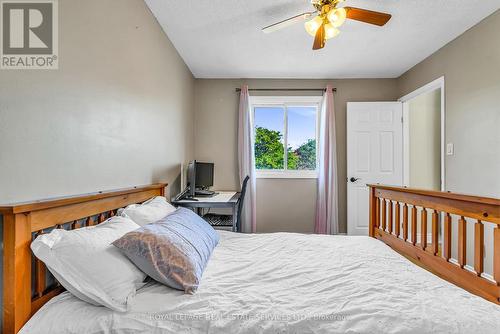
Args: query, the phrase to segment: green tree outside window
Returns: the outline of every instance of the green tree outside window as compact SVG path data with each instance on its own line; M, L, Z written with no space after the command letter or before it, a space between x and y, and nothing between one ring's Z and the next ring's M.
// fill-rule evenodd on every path
M283 135L280 131L270 130L263 127L256 127L255 136L255 161L256 169L266 169L270 170L277 169L284 169L284 152ZM307 142L301 145L295 150L291 147L287 147L287 169L292 170L316 170L316 139L308 139Z

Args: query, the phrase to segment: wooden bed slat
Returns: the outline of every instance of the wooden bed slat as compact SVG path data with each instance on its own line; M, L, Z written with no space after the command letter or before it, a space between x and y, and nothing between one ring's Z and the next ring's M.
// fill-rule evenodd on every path
M372 238L374 235L374 227L376 224L376 219L377 221L376 215L377 211L376 206L376 202L378 202L378 198L375 197L375 189L370 188L370 192L371 192L369 201L370 213L370 218L369 216L370 221L374 222L374 225L370 225L369 228L369 234Z
M445 218L444 225L444 229L443 234L444 232L443 239L443 256L448 262L451 257L451 217L448 213Z
M439 251L439 228L438 224L439 218L438 213L435 209L432 215L432 251L433 255L437 255Z
M40 297L42 296L45 290L46 286L46 266L41 260L37 259L35 260L36 272L36 276L37 274L36 281L36 294L39 298Z
M375 224L376 222L376 227L379 227L380 225L380 201L377 197L376 202L376 217Z
M466 260L467 234L466 221L463 216L459 219L458 224L458 261L459 265L463 268L466 264Z
M35 258L35 268L36 272L35 287L35 291L37 296L40 297L42 296L46 288L46 267L44 263L40 260L37 258ZM45 233L42 231L40 231L35 234L35 238Z
M395 202L395 234L398 238L400 235L400 223L401 225L400 216L400 206L399 202Z
M388 233L391 234L392 234L393 228L393 205L392 201L389 200L388 203Z
M408 239L408 205L405 203L403 206L403 238L406 242Z
M494 265L493 272L494 278L497 283L500 283L500 226L497 226L494 230Z
M369 228L368 232L371 238L372 236L373 238L375 230L374 232L374 225L378 224L377 223L377 205L374 203L379 200L375 196L375 189L370 189L370 216L369 220L375 224L373 225L369 224Z
M427 246L427 212L425 208L423 208L421 212L421 248L424 250L426 250Z
M417 241L417 207L415 206L412 207L411 220L411 243L414 245L416 245Z
M80 225L77 220L76 220L72 222L70 226L71 231L72 230L77 228L77 226L80 227Z
M478 220L475 225L474 240L474 269L479 277L483 273L484 267L484 226L480 220Z
M386 214L387 210L386 201L384 198L382 201L382 208L381 206L382 214L382 230L386 230Z

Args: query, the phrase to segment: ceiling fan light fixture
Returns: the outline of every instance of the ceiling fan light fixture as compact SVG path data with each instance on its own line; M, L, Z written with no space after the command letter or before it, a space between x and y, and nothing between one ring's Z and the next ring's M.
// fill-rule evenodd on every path
M319 15L308 21L304 24L305 29L311 36L315 36L318 29L323 23L323 20Z
M345 22L347 14L345 8L336 8L329 11L327 17L331 24L335 27L339 27Z
M325 25L325 39L330 39L335 37L339 35L340 34L340 30L336 28L330 23L329 23Z
M325 45L326 40L336 37L340 34L339 27L342 26L347 18L361 22L383 27L392 17L390 14L352 7L337 7L346 0L309 0L314 8L312 12L306 12L289 18L265 27L261 30L265 33L272 32L289 26L299 21L308 20L304 23L304 27L307 33L314 37L313 50L317 50L322 49ZM311 19L309 18L315 16Z

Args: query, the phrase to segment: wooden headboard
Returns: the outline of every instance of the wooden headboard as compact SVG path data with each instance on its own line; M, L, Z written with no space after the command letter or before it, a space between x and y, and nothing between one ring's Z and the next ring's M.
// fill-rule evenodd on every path
M46 277L46 268L42 262L34 258L30 249L30 244L35 237L49 229L56 228L73 229L97 224L116 214L117 209L136 203L140 203L155 196L164 196L166 184L162 183L124 189L25 203L4 206L0 206L0 212L3 216L4 240L3 305L3 334L10 334L17 333L20 329L39 308L52 298L64 290L58 283L47 286ZM33 261L36 269L32 272ZM34 292L31 290L34 282Z
M379 239L398 252L410 258L418 264L446 280L490 301L500 305L500 199L433 191L377 185L370 185L370 221L369 230L370 236ZM493 275L484 274L485 241L485 232L492 229L485 229L485 224L493 224L493 246L489 250L493 255ZM452 259L452 238L453 224L457 225L456 247L457 259ZM467 235L467 224L474 224L474 232L472 236ZM472 238L474 247L468 251L467 238ZM473 266L468 266L467 262L473 262Z

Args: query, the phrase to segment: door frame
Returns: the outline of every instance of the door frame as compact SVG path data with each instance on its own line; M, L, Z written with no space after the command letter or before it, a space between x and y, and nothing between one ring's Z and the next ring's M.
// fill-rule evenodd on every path
M409 162L410 158L409 145L409 102L419 96L436 90L441 88L441 165L441 179L440 181L441 191L446 191L446 183L445 156L446 152L445 133L445 77L443 76L421 87L398 99L403 105L403 181L403 186L409 186L409 179L410 175L409 170Z

